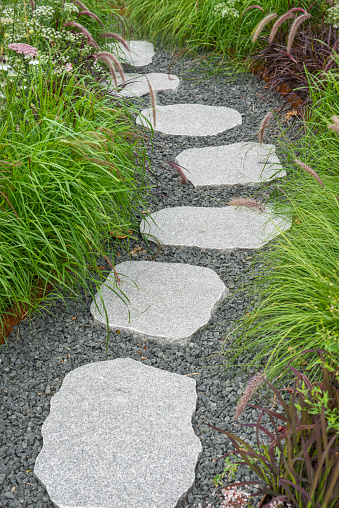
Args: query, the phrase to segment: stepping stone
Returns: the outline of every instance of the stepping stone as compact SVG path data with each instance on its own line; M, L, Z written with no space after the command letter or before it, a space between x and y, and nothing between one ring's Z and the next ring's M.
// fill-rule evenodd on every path
M241 114L235 110L227 107L210 106L198 104L175 104L177 105L156 106L156 121L155 130L164 134L194 136L206 136L218 134L241 124L242 120ZM153 108L148 108L141 111L141 115L137 119L137 124L142 125L148 128L149 125L142 115L149 121L154 129L153 114Z
M67 374L59 391L52 399L50 413L42 427L43 447L35 463L34 474L46 488L54 505L60 508L173 508L184 498L194 482L196 464L202 449L200 441L193 430L191 421L196 409L196 385L194 379L145 365L129 358L91 363L78 368Z
M137 74L125 74L126 84L123 89L118 92L118 95L126 97L142 96L149 93L149 88L147 80L147 77L154 91L169 90L174 90L178 88L180 80L177 76L173 75L168 76L168 74L160 73L150 73L145 75ZM121 78L119 75L118 80L119 85L123 83ZM115 86L109 88L114 92L116 92Z
M101 288L101 295L106 307L109 330L126 330L143 337L153 339L163 344L169 343L183 345L189 342L193 334L208 323L212 313L219 303L229 292L217 274L212 269L177 263L165 263L146 261L128 262L119 263L115 268L121 280L120 289L129 301L128 305L122 301L117 288L113 271L109 276L105 283ZM106 327L106 316L98 292L90 309L95 321ZM114 293L111 288L115 289Z
M275 177L282 177L286 175L275 152L274 146L269 144L249 143L240 142L228 145L189 149L182 152L177 156L176 161L182 168L188 179L196 187L210 186L215 187L229 185L244 184L260 182L269 180Z
M225 250L238 248L243 249L253 249L260 248L271 239L279 234L279 229L285 231L291 224L279 217L275 217L270 213L262 213L243 207L237 207L230 206L222 208L183 206L163 209L150 215L148 221L144 219L141 224L140 229L151 241L158 240L161 244L180 247L197 247L205 249L212 249Z
M133 40L128 43L129 44L130 52L120 43L118 43L118 56L124 60L128 64L135 67L142 67L152 63L152 60L155 53L153 44L146 41L137 41ZM113 45L112 49L116 50L117 45Z

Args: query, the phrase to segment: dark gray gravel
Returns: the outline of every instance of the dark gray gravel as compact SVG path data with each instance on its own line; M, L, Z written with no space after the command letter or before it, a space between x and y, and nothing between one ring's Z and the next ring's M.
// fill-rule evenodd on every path
M192 374L197 383L198 403L193 426L203 445L203 453L196 469L196 482L187 500L180 508L208 502L218 505L218 498L211 495L214 488L212 478L223 470L223 461L219 457L230 449L225 436L207 427L206 422L236 432L240 436L252 440L253 436L249 429L239 428L233 421L234 407L251 372L244 367L236 372L227 372L223 366L227 352L227 344L224 340L238 318L246 311L249 304L245 284L253 277L253 251L239 250L227 253L195 249L159 248L151 244L148 248L140 237L125 247L113 245L116 264L129 258L186 263L209 267L215 270L232 292L204 330L198 332L187 347L161 346L154 342L138 340L123 332L110 333L107 353L105 330L94 325L89 310L91 298L81 294L77 300L58 298L45 309L15 327L9 339L8 348L0 348L1 410L0 433L0 506L11 508L48 508L53 506L46 491L33 476L32 472L36 458L42 446L41 426L48 415L50 398L58 391L67 372L86 363L121 357L130 357L156 367L183 374ZM275 93L266 94L264 87L252 75L239 75L232 83L226 76L214 75L198 83L199 73L187 71L191 61L185 60L176 63L171 72L180 74L183 80L178 92L158 92L158 102L162 104L197 102L204 104L234 107L243 114L243 125L220 135L203 138L195 138L155 135L153 154L149 151L150 158L154 160L153 171L157 175L156 186L152 191L149 207L153 211L157 208L182 205L211 206L224 206L231 197L255 195L264 200L268 197L271 188L255 186L234 186L222 189L195 190L191 184L181 185L178 176L169 166L162 166L156 159L173 160L180 151L192 147L211 146L243 140L256 141L260 121L268 110L282 106L282 99ZM143 72L167 72L170 56L164 51L158 51L154 60ZM265 141L273 143L279 131L274 122ZM250 474L246 468L238 468L237 479L250 479ZM251 419L251 411L244 417Z

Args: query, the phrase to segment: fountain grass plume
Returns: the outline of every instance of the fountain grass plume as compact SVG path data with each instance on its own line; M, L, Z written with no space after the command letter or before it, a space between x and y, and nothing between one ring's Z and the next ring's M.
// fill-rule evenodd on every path
M295 20L291 26L290 31L288 36L287 47L286 46L287 53L290 53L295 36L300 25L306 21L308 19L312 17L311 14L307 13L302 15L295 19Z
M154 90L146 74L146 78L148 85L151 103L152 112L153 120L153 126L155 129L156 123L156 98Z
M106 61L107 61L107 59L111 60L113 63L117 68L120 74L123 81L124 82L126 81L123 69L118 59L112 53L104 51L96 53L95 52L92 56L96 59L105 57Z
M69 21L63 25L63 27L72 26L79 29L82 34L87 38L87 42L88 44L96 49L100 49L98 45L91 34L90 33L84 26L79 23L73 21Z
M264 133L266 129L268 126L269 120L273 117L273 113L269 111L261 122L259 130L259 143L262 144L263 142L264 137Z
M35 9L35 1L34 0L30 0L30 4L33 12Z
M309 166L301 161L297 159L295 159L295 163L298 165L308 173L319 182L322 187L325 188L323 182L317 173Z
M130 52L130 48L127 42L124 38L117 34L112 32L107 32L101 35L102 38L112 38L116 40L122 44L125 48L126 50Z
M92 12L88 10L84 10L78 13L77 19L82 15L86 15L90 17L90 18L95 20L99 22L102 27L104 28L104 26L102 22L98 16Z
M277 16L277 14L275 13L271 13L264 17L260 23L257 26L253 34L252 39L252 43L255 43L258 37L262 31L265 26L271 21L275 19Z
M168 163L177 171L180 176L180 179L179 179L182 184L186 184L188 181L188 179L182 168L177 164L173 162L169 161Z
M108 66L110 73L113 78L115 86L117 87L118 85L117 77L114 66L112 63L111 59L104 55L101 55L96 57L96 60L101 60Z
M328 127L329 129L334 130L334 131L339 133L339 117L333 115L331 119L333 122L333 124L329 124Z
M265 206L260 202L252 198L244 197L233 197L227 204L230 206L235 206L237 207L241 206L252 209L253 210L258 211L261 213L265 212Z
M79 0L71 0L72 2L73 3L79 7L82 11L87 11L89 10L88 7Z
M261 6L257 5L253 5L248 7L242 12L241 17L249 10L255 8L261 10L263 13L264 11L264 10Z
M266 381L266 378L264 372L259 372L251 378L246 387L243 395L239 402L238 402L234 416L234 419L237 420L244 411L249 401L257 391L262 384Z
M295 16L294 12L292 12L291 10L289 11L280 17L278 19L274 24L271 31L269 38L269 43L272 43L280 27L283 23L289 19L294 18Z

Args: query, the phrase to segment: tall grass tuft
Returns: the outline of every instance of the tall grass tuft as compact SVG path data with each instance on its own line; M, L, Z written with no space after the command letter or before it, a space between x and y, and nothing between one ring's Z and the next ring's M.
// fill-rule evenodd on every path
M2 149L0 164L0 259L0 317L11 307L14 313L25 307L30 311L35 307L34 296L41 288L51 284L78 297L79 286L91 291L104 278L98 267L98 257L109 257L108 247L112 231L127 235L137 227L136 211L139 205L144 207L147 191L145 172L141 156L138 165L134 161L134 152L143 153L143 145L135 131L135 141L131 144L131 134L136 129L131 106L117 99L115 104L98 92L95 83L78 75L65 73L61 76L53 75L53 68L46 76L41 69L32 78L30 89L20 88L17 82L7 82L4 91L6 107L1 108L0 141Z

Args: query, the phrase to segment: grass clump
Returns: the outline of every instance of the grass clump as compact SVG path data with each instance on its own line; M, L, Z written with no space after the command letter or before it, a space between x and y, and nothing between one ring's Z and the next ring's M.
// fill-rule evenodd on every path
M55 48L57 36L52 34L51 49L43 45L41 34L27 44L17 30L15 22L21 7L16 4L4 13L13 16L9 21L13 29L14 37L5 37L8 28L3 29L2 61L0 69L2 85L0 100L0 141L1 149L0 174L0 319L9 308L12 314L19 315L36 307L36 296L45 288L55 285L77 296L80 286L90 289L102 282L103 276L97 265L98 256L103 256L109 260L109 242L112 237L128 235L137 227L136 211L147 195L143 144L135 126L136 109L129 102L111 98L101 91L96 81L89 73L94 61L88 66L88 54L96 51L83 31L71 43L68 36ZM88 43L86 51L62 58L71 48L84 47ZM97 64L102 75L106 69Z
M278 376L282 368L290 363L296 367L311 368L315 365L309 353L298 356L301 350L319 348L330 352L339 363L339 225L338 221L339 203L339 138L337 118L331 119L338 106L338 88L337 75L334 71L328 73L326 79L318 80L309 76L313 107L305 126L305 133L296 145L284 145L289 161L290 177L282 183L281 189L287 199L281 201L281 192L277 195L273 203L278 212L286 214L293 222L291 229L281 234L274 245L258 254L262 267L255 277L252 288L255 306L241 322L241 330L233 345L235 356L241 356L244 350L257 350L256 360L264 360L268 371L272 377Z

